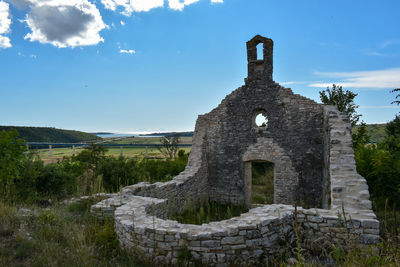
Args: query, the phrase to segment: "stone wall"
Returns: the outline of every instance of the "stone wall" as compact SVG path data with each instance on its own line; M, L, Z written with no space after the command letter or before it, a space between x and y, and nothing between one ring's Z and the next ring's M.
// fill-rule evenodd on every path
M371 210L371 202L369 196L368 186L365 179L357 173L352 144L352 134L350 121L347 115L338 111L335 106L324 106L324 114L326 138L325 138L327 146L325 150L325 168L327 171L325 181L325 198L326 208L335 209L340 209L343 205L346 210L353 212L359 210Z
M281 158L277 157L272 160L276 167L290 161L294 172L292 174L275 171L276 183L275 192L285 192L274 197L278 203L291 204L303 202L310 206L321 207L322 203L323 149L323 107L310 100L292 93L290 89L282 87L272 81L268 83L249 80L247 85L239 88L225 98L218 107L209 113L200 117L198 121L207 120L208 124L206 135L207 140L206 157L208 168L208 178L210 189L209 195L212 200L240 204L245 202L244 179L244 155L249 152L260 139L272 139L286 157L284 161L280 162ZM266 128L255 127L253 122L254 112L263 110L268 117L268 124ZM286 185L278 182L286 179L292 188L287 192Z
M257 261L262 257L276 256L288 246L292 245L295 238L300 238L303 248L315 251L319 249L343 245L353 241L364 244L371 244L379 241L379 223L372 211L366 211L350 214L337 210L309 209L297 208L297 213L293 206L280 204L266 205L254 208L238 217L227 220L200 225L182 224L172 220L162 219L168 206L167 200L163 199L136 196L131 195L126 204L117 197L113 199L115 227L121 246L127 249L139 249L157 261L164 263L177 263L179 255L183 248L187 248L191 253L194 259L208 264L217 263L247 262L251 260ZM112 201L106 200L91 208L99 215Z

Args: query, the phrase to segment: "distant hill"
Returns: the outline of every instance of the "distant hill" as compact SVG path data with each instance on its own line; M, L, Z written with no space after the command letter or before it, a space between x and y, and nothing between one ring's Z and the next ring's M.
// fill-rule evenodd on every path
M385 136L386 138L385 126L386 128L386 123L382 123L384 124L368 124L366 125L368 133L370 136L370 141L373 143L378 143L382 141ZM355 126L353 129L353 132L357 130L359 126Z
M193 131L188 131L190 132L172 132L156 133L144 134L140 134L140 136L169 136L178 135L182 137L192 137L194 133Z
M386 125L386 123L382 123L384 124L366 124L368 133L371 137L370 140L372 143L376 143L381 142L386 135L385 129ZM158 133L142 134L139 136L171 136L177 134L181 136L182 137L192 137L194 133L195 132L189 131L191 132L172 132ZM359 126L355 126L354 128L353 126L353 132L357 130Z
M19 133L19 137L29 142L39 142L62 143L75 143L94 140L101 140L102 138L92 134L79 131L71 130L67 130L48 127L34 127L4 126L0 126L0 131L3 130L16 129Z

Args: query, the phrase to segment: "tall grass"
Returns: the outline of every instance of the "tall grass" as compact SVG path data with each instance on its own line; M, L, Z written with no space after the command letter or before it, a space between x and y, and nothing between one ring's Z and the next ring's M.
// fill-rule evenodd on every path
M251 196L252 200L251 200L253 204L272 204L274 200L274 164L270 162L252 162L252 192Z
M232 218L237 216L248 211L247 207L243 205L242 206L238 206L231 204L225 204L213 201L202 200L198 203L188 202L181 212L172 214L169 218L177 221L184 224L196 224L200 225L204 223L208 223L214 221L219 221Z
M117 237L114 231L114 224L112 220L102 222L91 216L88 211L90 203L69 207L65 205L56 205L48 209L31 206L27 208L13 206L0 201L0 266L125 266L146 265L145 261L134 252L124 251L119 248Z

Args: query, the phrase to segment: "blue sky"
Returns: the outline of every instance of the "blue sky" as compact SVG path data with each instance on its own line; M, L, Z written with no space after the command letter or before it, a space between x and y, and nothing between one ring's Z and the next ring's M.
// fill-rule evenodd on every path
M296 92L319 102L319 91L334 83L357 93L356 101L363 120L368 123L380 123L392 120L399 111L399 106L390 105L396 95L389 90L400 87L400 23L398 19L400 0L369 1L274 0L76 0L0 0L0 125L43 126L89 131L146 132L176 130L193 130L197 116L215 108L225 96L241 85L247 74L246 49L245 42L258 33L274 40L274 80Z

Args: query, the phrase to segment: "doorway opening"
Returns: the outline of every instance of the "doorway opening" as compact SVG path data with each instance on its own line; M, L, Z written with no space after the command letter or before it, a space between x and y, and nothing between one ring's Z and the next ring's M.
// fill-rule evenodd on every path
M248 163L251 164L251 178L250 201L251 204L274 204L274 163L267 161L253 161Z

